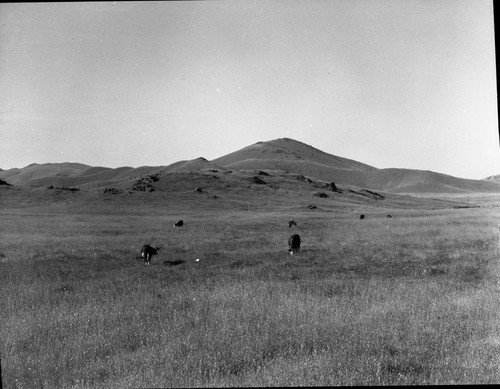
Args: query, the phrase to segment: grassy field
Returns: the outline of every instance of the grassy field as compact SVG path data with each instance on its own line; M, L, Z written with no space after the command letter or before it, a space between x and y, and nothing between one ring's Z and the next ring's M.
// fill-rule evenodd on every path
M227 210L221 204L216 211L202 203L167 201L159 208L160 194L149 203L136 197L89 198L83 203L71 203L69 194L57 200L35 202L19 195L19 202L3 196L0 242L0 354L5 388L58 387L85 388L307 385L479 384L500 383L499 209L491 208L427 210L391 210L367 209L365 221L348 211L317 212L284 204L272 211L257 202ZM144 267L139 249L146 242L162 248L149 267ZM302 236L302 250L292 257L287 253L287 239L293 230ZM174 230L171 224L182 217L186 227ZM296 219L299 228L288 229L289 219Z

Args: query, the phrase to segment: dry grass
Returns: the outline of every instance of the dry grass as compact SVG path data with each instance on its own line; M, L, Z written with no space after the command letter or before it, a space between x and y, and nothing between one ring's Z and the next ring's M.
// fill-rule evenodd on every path
M69 212L66 204L46 215L43 209L20 209L3 213L0 255L0 330L3 383L8 387L118 387L321 385L455 384L499 383L500 330L498 285L498 213L491 209L392 212L393 220L375 212L362 222L351 213L261 212L258 208L217 213L172 208L152 214L150 203L129 208L96 203L86 211ZM143 266L139 251L144 242L162 246L150 267ZM302 236L302 251L292 257L286 253L287 239L293 230ZM171 222L184 214L185 228L173 230ZM298 220L298 229L288 229L288 219Z

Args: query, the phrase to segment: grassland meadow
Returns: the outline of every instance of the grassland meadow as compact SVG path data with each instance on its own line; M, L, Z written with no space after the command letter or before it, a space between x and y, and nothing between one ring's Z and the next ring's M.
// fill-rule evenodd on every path
M305 210L238 209L215 213L209 210L167 209L154 211L146 205L92 205L71 209L55 203L49 208L36 208L20 202L18 207L2 208L0 259L0 323L2 375L5 388L76 388L363 385L491 384L500 382L500 345L499 214L496 208L424 210L391 210L392 218L387 220L385 210L374 211L361 222L356 215L343 211L323 213ZM139 248L146 242L162 247L149 266L144 267ZM301 251L292 256L285 250L291 230L302 235ZM172 223L182 215L186 226L174 229ZM299 227L288 229L288 219L296 220Z

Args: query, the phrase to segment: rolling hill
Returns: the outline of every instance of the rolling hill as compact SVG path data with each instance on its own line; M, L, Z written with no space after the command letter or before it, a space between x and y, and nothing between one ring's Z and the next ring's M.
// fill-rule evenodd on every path
M54 177L68 178L72 177L90 168L90 166L77 163L53 163L39 164L33 163L21 169L17 169L3 170L0 172L1 178L14 185L32 186L34 182L48 178L56 178Z
M498 175L495 175L484 178L484 180L489 181L500 183L500 174L496 174Z
M118 168L94 167L77 163L62 163L32 164L20 169L0 170L0 179L17 186L47 187L51 185L58 187L76 187L82 189L102 188L108 186L116 186L122 188L128 188L144 176L159 174L176 174L194 172L203 172L208 173L212 171L240 172L243 176L249 171L261 171L272 172L273 176L292 175L325 182L370 189L388 193L464 193L473 192L500 193L500 182L497 176L482 180L464 179L430 171L392 168L388 169L381 169L353 160L328 154L309 145L287 138L282 138L264 142L259 142L210 161L200 157L193 160L181 161L165 166L122 167Z
M232 169L258 169L286 170L315 177L319 175L325 174L332 169L353 172L368 172L377 170L376 168L356 161L331 155L326 153L306 144L287 138L283 138L265 142L260 142L211 161L221 166Z
M283 138L267 142L260 142L211 161L218 165L232 169L264 169L281 170L332 182L369 188L386 192L399 193L451 193L474 192L500 192L499 182L494 180L476 180L464 179L430 171L390 168L392 169L380 169L352 160L328 154L303 143L287 138Z

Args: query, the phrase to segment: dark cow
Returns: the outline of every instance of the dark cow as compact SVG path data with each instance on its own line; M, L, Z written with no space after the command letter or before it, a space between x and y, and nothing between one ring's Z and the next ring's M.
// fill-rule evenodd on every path
M289 228L291 228L293 226L297 227L297 223L293 220L292 220L288 222L289 224Z
M157 255L160 248L158 247L153 247L148 244L147 244L143 246L141 250L141 254L144 259L144 264L148 266L150 265L150 260L153 255Z
M365 217L364 213L363 215L362 213L359 218L362 219L366 218Z
M299 251L300 249L301 240L299 235L297 234L292 234L289 238L288 242L289 246L289 251L292 256L295 251Z
M184 223L183 224L183 220L180 220L174 224L174 228L177 227L182 227Z
M393 217L389 214L388 213L387 218L391 218Z

